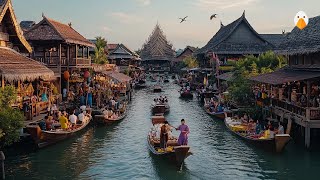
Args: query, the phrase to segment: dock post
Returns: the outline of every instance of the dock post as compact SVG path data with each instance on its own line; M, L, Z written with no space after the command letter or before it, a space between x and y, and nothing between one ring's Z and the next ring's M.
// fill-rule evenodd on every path
M306 122L305 131L305 147L308 148L310 147L310 129L309 124L310 123Z
M0 159L1 163L2 175L2 179L4 180L5 178L5 173L4 164L5 156L3 152L1 150L0 152Z

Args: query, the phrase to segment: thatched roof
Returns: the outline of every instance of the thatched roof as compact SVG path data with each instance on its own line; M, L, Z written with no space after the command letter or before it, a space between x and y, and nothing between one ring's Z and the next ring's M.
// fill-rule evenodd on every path
M250 80L263 83L277 85L283 84L288 82L299 81L309 79L316 78L320 77L320 72L310 71L305 71L286 69L281 69L274 72L264 74L249 78Z
M43 65L36 61L26 57L17 52L12 49L4 47L0 47L0 75L4 77L6 80L10 81L14 81L18 80L25 81L25 80L32 81L39 78L44 79L49 79L53 77L54 76L54 72Z
M249 23L246 18L244 12L241 17L229 24L225 26L221 22L221 26L219 30L211 39L206 45L196 52L198 54L204 54L208 52L208 51L212 51L217 54L241 54L239 55L246 54L259 54L266 51L274 48L274 46L257 33Z
M32 49L30 45L26 40L20 27L18 22L17 21L13 8L11 0L3 0L1 1L0 2L0 23L7 28L8 34L9 34L11 43L13 43L13 46L15 46L19 47L19 50L23 52L29 53L32 52Z
M280 44L278 52L282 54L294 55L295 54L306 54L310 53L319 52L320 50L320 16L315 16L317 17L310 18L308 24L304 29L300 30L300 29L296 27L289 33L288 33L283 42L283 43Z
M122 73L117 72L113 71L105 71L104 74L109 77L118 82L123 83L128 82L132 80L132 78Z
M52 19L46 18L48 17L43 16L43 20L26 32L25 35L29 42L30 41L64 41L62 42L77 44L92 47L94 47L94 44L85 38L79 33L74 29L72 28L71 24L69 25L61 23Z

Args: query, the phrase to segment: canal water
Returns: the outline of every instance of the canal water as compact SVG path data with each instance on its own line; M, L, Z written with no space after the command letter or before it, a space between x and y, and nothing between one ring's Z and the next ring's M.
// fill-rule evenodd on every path
M180 171L164 159L155 158L149 151L146 142L147 133L151 125L150 119L151 115L150 105L153 99L161 95L152 93L152 89L144 89L135 92L129 110L128 116L121 122L115 125L106 127L91 127L77 136L47 148L35 151L27 148L7 152L6 167L7 179L135 179L156 179L160 180L181 179L305 179L318 179L320 168L320 152L308 152L302 147L291 142L282 154L274 154L251 146L228 132L222 121L216 120L206 114L195 99L190 101L180 99L178 91L179 87L173 84L167 84L162 95L168 96L171 109L167 117L168 121L174 126L178 126L182 118L186 119L191 131L189 141L193 155L188 158Z

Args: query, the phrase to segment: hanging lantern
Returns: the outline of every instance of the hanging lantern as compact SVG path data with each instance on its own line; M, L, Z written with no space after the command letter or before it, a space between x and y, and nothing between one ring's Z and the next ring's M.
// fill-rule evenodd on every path
M85 71L84 74L84 78L88 78L90 76L90 72L89 71Z
M63 73L65 79L68 80L70 78L70 74L69 71L64 71L64 75Z

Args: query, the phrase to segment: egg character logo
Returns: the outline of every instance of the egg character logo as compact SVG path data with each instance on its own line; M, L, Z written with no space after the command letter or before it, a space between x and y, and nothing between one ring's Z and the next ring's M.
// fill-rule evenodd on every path
M301 30L303 29L308 25L309 19L306 14L305 12L301 11L300 11L295 15L294 20L295 26L296 26Z

